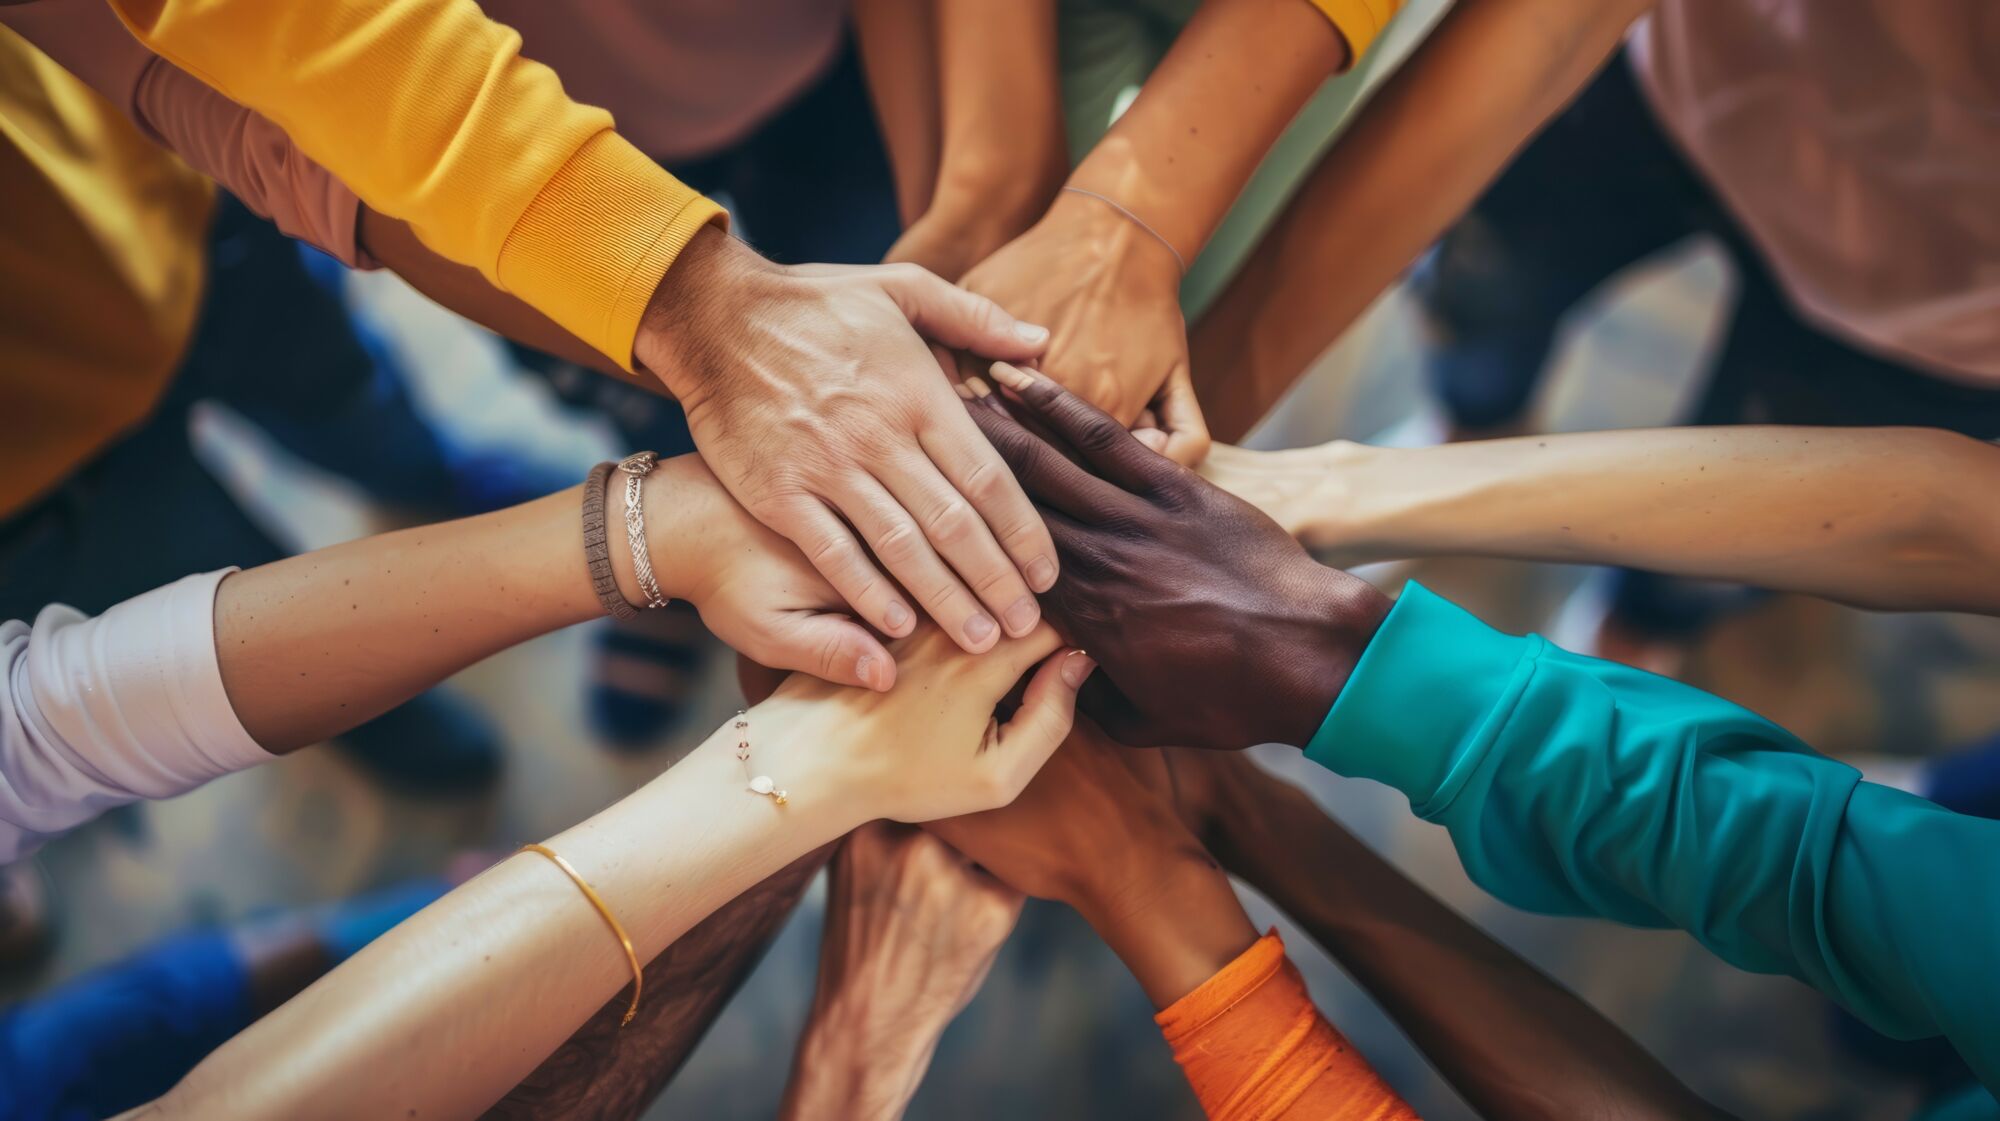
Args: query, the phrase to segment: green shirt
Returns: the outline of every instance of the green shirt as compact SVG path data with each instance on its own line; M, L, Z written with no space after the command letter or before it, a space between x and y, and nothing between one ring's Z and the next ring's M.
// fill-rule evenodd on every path
M1682 928L1738 968L1797 976L1895 1038L1945 1035L1989 1088L2000 1087L2000 822L1951 813L1922 798L1862 780L1856 769L1813 752L1786 731L1738 706L1669 679L1560 650L1541 638L1505 636L1423 587L1411 583L1384 623L1306 753L1341 774L1372 778L1402 790L1419 816L1448 828L1471 879L1505 902L1537 912L1599 916L1635 925Z

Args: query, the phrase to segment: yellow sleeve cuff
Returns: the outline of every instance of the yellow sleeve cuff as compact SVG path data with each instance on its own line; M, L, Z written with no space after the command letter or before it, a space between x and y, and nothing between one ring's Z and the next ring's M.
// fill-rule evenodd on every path
M498 283L631 372L633 365L633 344L643 311L669 266L692 237L710 222L727 223L726 212L717 204L681 183L617 134L606 129L585 142L555 176L546 183L513 228L501 250L496 268Z
M1350 51L1350 66L1359 61L1401 7L1404 0L1310 0L1345 38Z

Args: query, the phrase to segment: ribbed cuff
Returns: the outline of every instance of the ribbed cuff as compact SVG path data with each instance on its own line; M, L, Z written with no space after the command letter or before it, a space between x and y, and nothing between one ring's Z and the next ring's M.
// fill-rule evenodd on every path
M1217 1017L1227 1012L1245 996L1268 982L1283 969L1287 961L1285 949L1278 931L1274 928L1200 986L1156 1014L1155 1020L1170 1047L1203 1029Z
M1308 758L1340 774L1377 780L1405 793L1419 814L1448 802L1464 774L1497 735L1532 673L1541 638L1503 635L1452 603L1414 582L1408 584L1363 655L1306 751Z
M586 142L543 188L516 223L498 259L496 273L502 285L629 371L633 368L633 344L643 311L672 261L703 226L727 219L723 208L676 180L615 132L605 130Z
M1345 38L1350 52L1349 66L1359 61L1401 7L1402 0L1310 0Z

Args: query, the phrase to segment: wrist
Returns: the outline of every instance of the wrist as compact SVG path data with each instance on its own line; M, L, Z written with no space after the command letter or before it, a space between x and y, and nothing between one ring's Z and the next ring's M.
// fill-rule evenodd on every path
M1068 170L1066 157L1058 144L1043 158L1020 159L1020 154L998 151L954 149L946 152L931 201L923 216L976 237L992 240L982 258L1033 225L1050 207Z
M1206 223L1192 221L1184 213L1185 199L1174 183L1161 181L1140 157L1138 146L1115 130L1101 139L1063 184L1109 198L1134 216L1185 261L1192 263L1206 241ZM1063 192L1057 200L1081 198L1071 192Z
M1183 273L1182 263L1192 257L1172 241L1144 212L1134 209L1116 195L1093 188L1079 188L1091 194L1065 189L1057 194L1036 228L1063 242L1077 242L1091 246L1096 257L1113 263L1122 282L1156 289L1163 295L1177 296Z
M1269 670L1261 676L1272 686L1262 705L1270 720L1262 729L1269 740L1304 749L1315 735L1394 602L1365 581L1302 557L1291 575L1274 583L1284 602L1268 632L1260 638L1259 653Z
M781 284L784 272L720 228L710 225L697 232L675 259L648 302L633 344L636 367L653 375L691 412L711 389L701 382L705 364L693 359L741 334L744 308Z
M1277 519L1307 548L1316 551L1343 550L1343 555L1366 544L1385 499L1373 489L1382 480L1381 461L1395 451L1338 439L1311 449L1310 483Z
M1204 851L1183 851L1162 862L1156 874L1139 883L1128 884L1115 893L1081 901L1077 909L1138 980L1157 1009L1167 1007L1207 981L1256 940L1256 934L1225 873Z

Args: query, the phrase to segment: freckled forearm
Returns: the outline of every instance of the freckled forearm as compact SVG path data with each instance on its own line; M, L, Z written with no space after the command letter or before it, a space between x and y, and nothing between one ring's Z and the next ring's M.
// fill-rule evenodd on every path
M574 489L494 514L370 537L239 572L222 582L215 605L217 648L225 689L246 730L269 750L283 752L336 735L400 703L445 677L509 646L601 613L588 579L581 542L580 490Z

